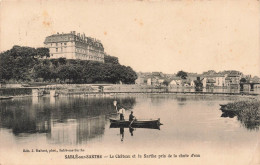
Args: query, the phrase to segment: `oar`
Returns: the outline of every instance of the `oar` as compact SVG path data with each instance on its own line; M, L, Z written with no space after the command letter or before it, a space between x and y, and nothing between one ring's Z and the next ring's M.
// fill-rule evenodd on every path
M131 122L129 126L130 128L133 122L134 122L135 118L131 121Z
M117 101L115 100L114 99L113 104L115 106L116 112L117 110Z
M118 114L117 105L117 101L115 100L114 99L113 104L115 107L116 112L112 112L107 115L112 115L116 114L117 115Z

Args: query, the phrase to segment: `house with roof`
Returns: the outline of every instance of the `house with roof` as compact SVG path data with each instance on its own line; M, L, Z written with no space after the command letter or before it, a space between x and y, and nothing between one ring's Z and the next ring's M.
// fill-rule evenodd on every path
M75 59L88 60L95 61L104 62L104 54L105 56L104 48L100 40L93 38L85 36L85 34L76 33L75 31L71 31L70 33L59 33L51 35L46 37L44 43L45 47L49 49L50 57L51 58L60 58Z
M190 86L193 87L197 86L195 84L195 80L191 80L190 82Z
M237 71L230 71L230 72L225 79L226 86L232 88L239 88L240 81L243 75L241 72Z
M227 77L227 74L221 73L212 73L214 74L209 74L203 75L203 87L224 87L226 86L226 82L225 78Z
M215 86L219 87L223 87L226 86L225 81L225 79L227 75L225 74L218 73L214 75L215 77L215 82L216 80L215 85Z
M144 75L146 76L140 76L140 79L138 76L138 80L135 82L138 83L143 84L156 86L157 85L162 85L165 80L166 79L160 76L148 75Z
M225 80L225 85L226 87L230 87L230 85L232 81L230 77L226 77Z
M182 79L179 77L174 77L170 79L169 87L170 86L182 86Z
M231 80L231 84L239 84L240 82L241 77L242 79L242 73L240 72L235 71L237 72L230 72L232 73L228 74L228 78L229 76Z
M135 84L140 84L138 85L145 84L145 77L143 76L138 75L137 79L135 80Z

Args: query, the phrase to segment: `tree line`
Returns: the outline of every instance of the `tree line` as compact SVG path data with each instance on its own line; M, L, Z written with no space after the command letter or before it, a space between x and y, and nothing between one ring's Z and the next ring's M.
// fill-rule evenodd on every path
M126 84L130 84L134 83L137 78L136 74L131 67L122 65L118 62L118 58L111 56L105 56L104 63L94 61L78 60L67 59L63 58L55 59L48 59L49 55L49 49L45 48L34 48L28 47L14 46L13 48L0 54L0 78L2 82L12 81L21 82L35 82L39 81L44 82L69 83L117 83L121 82Z

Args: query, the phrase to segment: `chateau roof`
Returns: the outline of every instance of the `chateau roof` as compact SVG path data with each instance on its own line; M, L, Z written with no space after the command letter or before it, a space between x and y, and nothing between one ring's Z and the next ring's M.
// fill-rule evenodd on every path
M59 34L59 33L51 35L46 37L44 43L50 43L65 42L74 41L74 42L76 41L84 43L97 47L103 48L103 47L102 43L98 40L94 38L88 37L86 37L84 33L82 36L79 32L76 36L75 30L70 33L65 33Z

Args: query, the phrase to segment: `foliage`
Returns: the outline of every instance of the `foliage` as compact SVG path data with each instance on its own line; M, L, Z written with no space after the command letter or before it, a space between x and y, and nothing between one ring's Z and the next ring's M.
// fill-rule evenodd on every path
M182 79L186 79L187 75L187 72L185 72L181 70L181 71L178 72L176 76L182 78Z
M23 81L48 81L66 83L117 83L121 82L126 84L130 84L134 83L137 78L136 74L131 67L123 66L118 63L118 58L110 56L105 56L105 63L95 62L97 61L75 60L62 58L56 59L46 59L46 57L49 57L49 51L44 48L35 48L15 46L12 49L7 51L0 54L0 79L6 81L10 80Z
M107 55L105 55L104 58L105 63L118 64L119 64L118 58L116 57L111 56Z
M215 70L209 70L206 72L201 73L204 75L213 75L217 73Z
M242 123L248 128L253 129L258 128L260 124L260 104L259 100L255 99L254 100L236 101L237 102L228 103L225 108L229 111L233 111L236 112L238 120Z
M248 81L244 78L241 78L240 81L240 83L246 83Z
M166 86L168 86L170 83L170 81L168 80L164 80L162 84Z
M202 80L194 80L195 87L196 91L202 91L203 85Z

